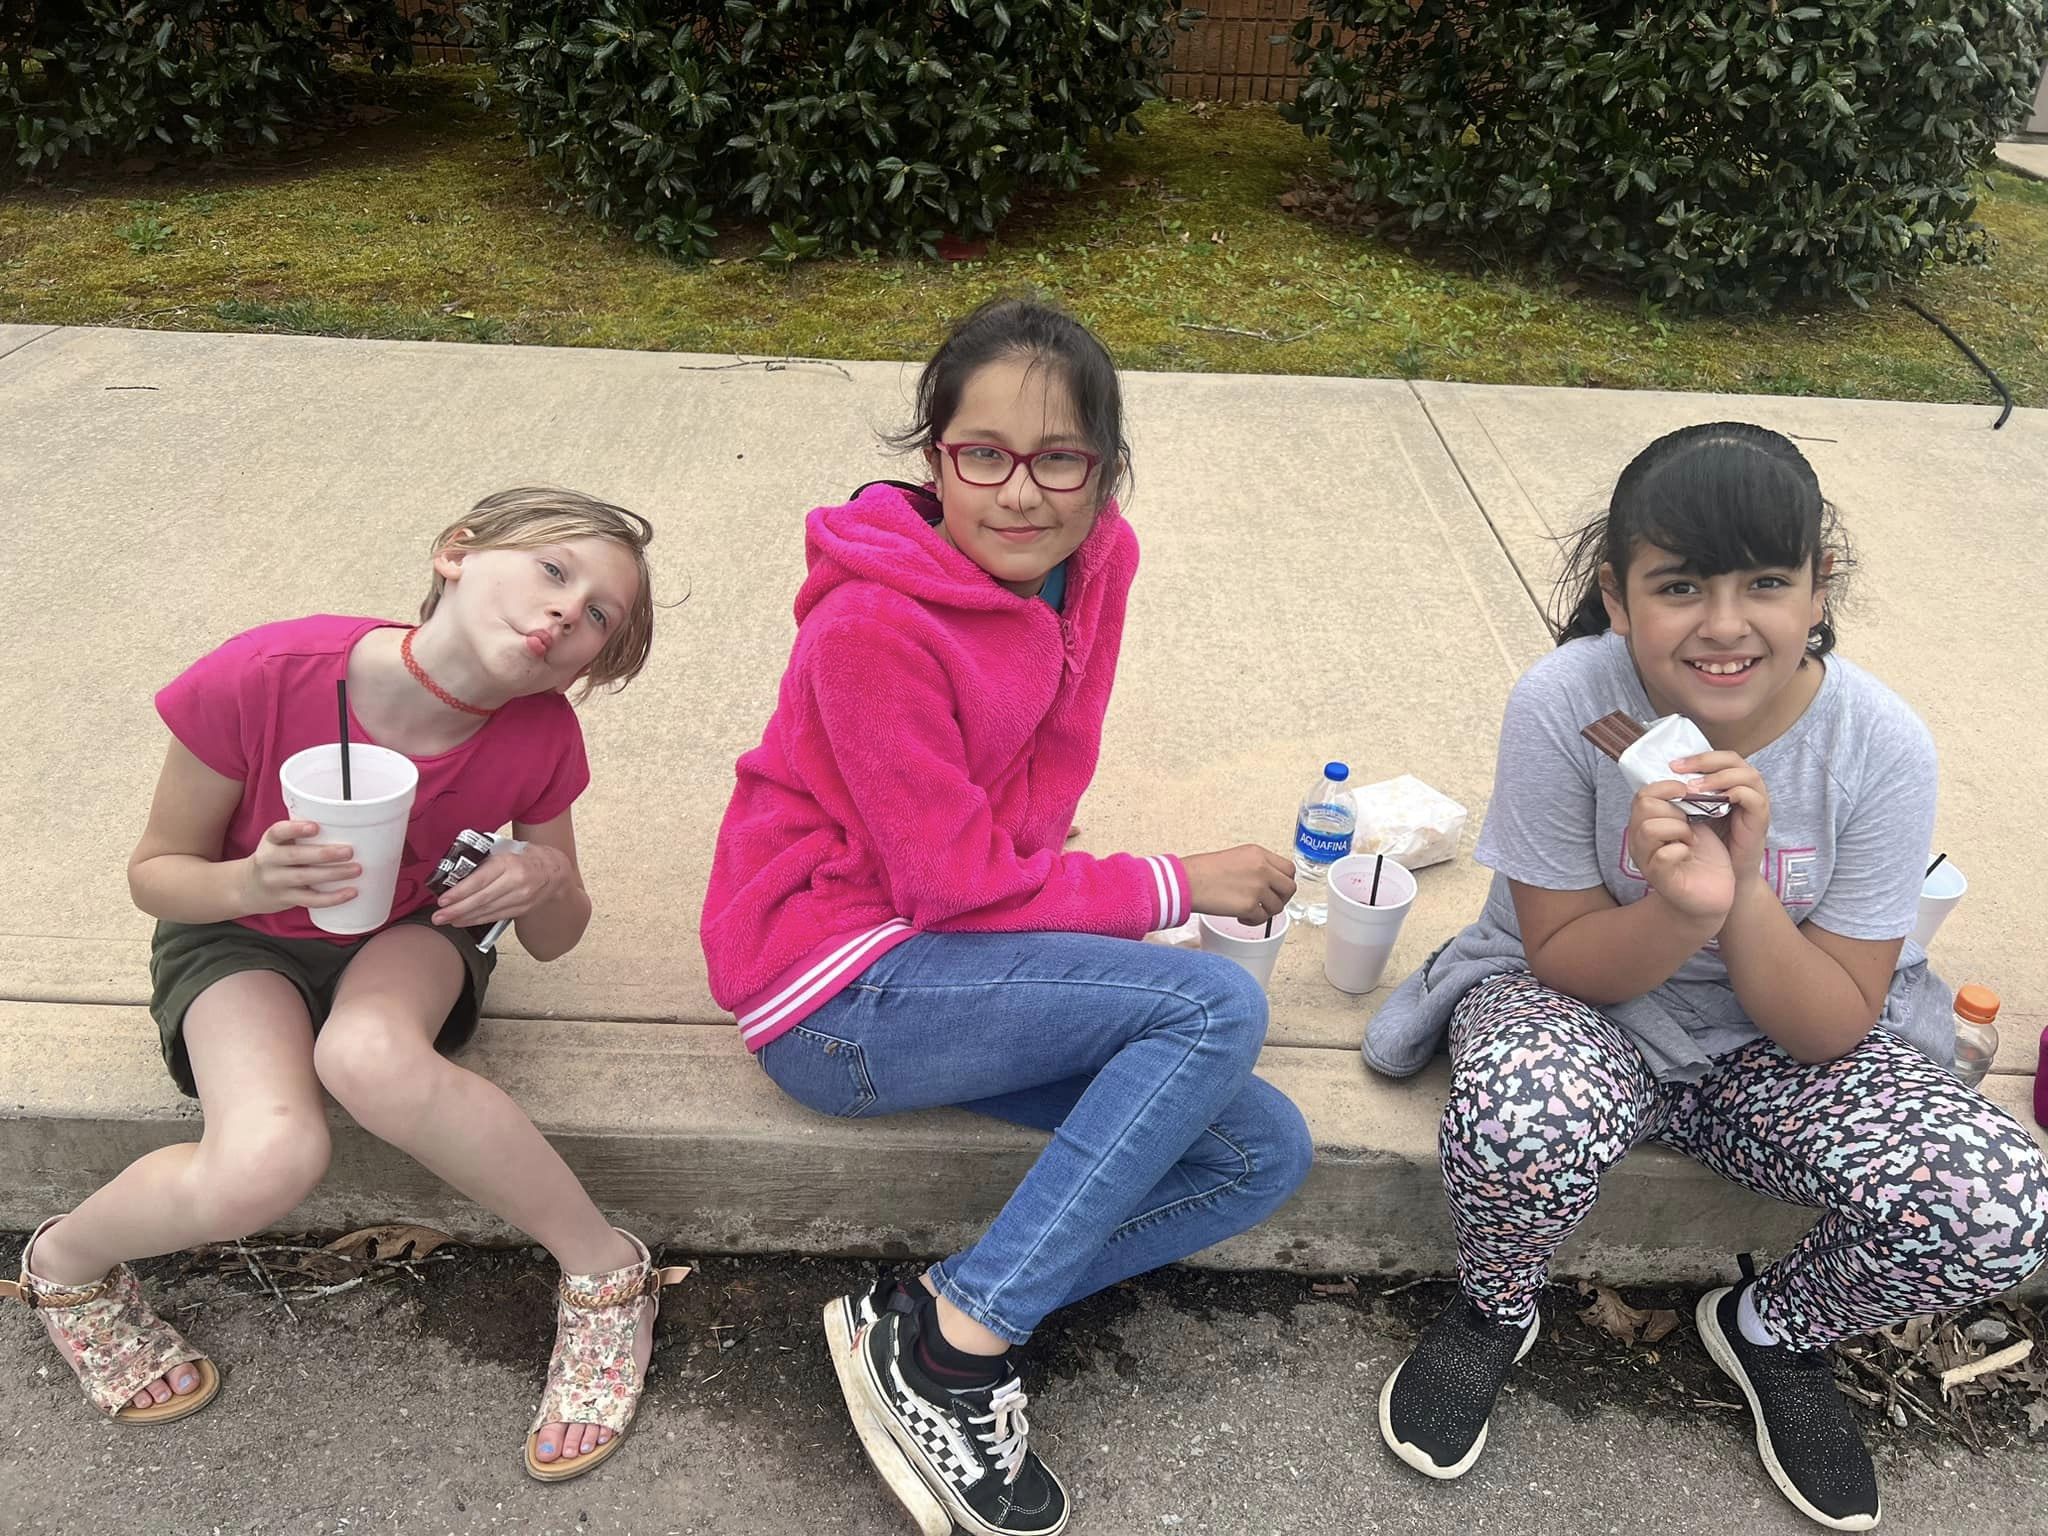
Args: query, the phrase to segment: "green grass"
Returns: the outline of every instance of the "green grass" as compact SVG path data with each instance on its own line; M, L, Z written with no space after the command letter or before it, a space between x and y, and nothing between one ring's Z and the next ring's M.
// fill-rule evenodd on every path
M765 232L733 231L713 264L683 268L576 213L561 211L503 115L471 103L474 73L434 70L358 88L398 115L240 166L61 175L55 184L14 188L0 203L0 321L297 332L355 336L904 359L927 355L944 320L992 293L1030 284L1056 295L1099 330L1124 366L1974 401L1988 399L1987 385L1932 327L1893 302L1803 308L1761 320L1679 320L1600 288L1339 227L1281 206L1282 194L1328 180L1329 157L1265 106L1148 108L1146 134L1108 147L1100 176L1080 192L1019 207L984 260L963 263L861 258L778 266L756 260ZM1991 265L1934 272L1916 294L1973 343L2025 404L2048 406L2048 186L1994 174L1979 213L1999 242Z

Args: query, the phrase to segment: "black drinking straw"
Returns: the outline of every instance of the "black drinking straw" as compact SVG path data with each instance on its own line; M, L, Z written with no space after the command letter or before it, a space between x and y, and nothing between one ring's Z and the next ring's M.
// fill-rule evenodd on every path
M1923 879L1930 877L1935 870L1944 862L1947 856L1945 852L1938 855L1929 866Z
M1368 899L1368 906L1376 906L1377 895L1384 864L1384 853L1376 855L1374 876Z
M339 721L339 734L341 761L342 797L345 801L352 799L351 772L348 723L349 718L345 677L337 680L337 694Z
M1264 926L1264 938L1270 938L1272 933L1272 926L1273 918L1268 917Z

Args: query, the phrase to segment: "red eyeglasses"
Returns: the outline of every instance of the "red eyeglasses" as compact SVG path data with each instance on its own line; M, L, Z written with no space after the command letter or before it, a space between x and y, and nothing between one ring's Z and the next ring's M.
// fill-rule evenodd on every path
M1034 483L1046 491L1069 492L1085 487L1101 461L1099 455L1079 449L1060 447L1019 454L993 443L936 443L951 459L956 475L965 484L983 488L999 487L1008 483L1021 463Z

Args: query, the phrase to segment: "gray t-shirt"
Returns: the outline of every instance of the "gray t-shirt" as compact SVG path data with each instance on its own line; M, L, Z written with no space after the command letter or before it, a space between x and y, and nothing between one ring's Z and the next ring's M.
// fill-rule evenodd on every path
M1616 709L1646 722L1656 713L1640 684L1624 639L1611 633L1567 643L1535 663L1512 690L1502 726L1493 795L1474 858L1496 872L1483 914L1411 978L1374 1020L1365 1055L1383 1070L1409 1070L1423 1010L1441 1023L1456 999L1432 995L1445 980L1526 967L1509 880L1552 891L1603 887L1622 905L1642 899L1650 889L1626 853L1632 793L1619 768L1579 734L1585 725ZM1875 678L1839 656L1829 657L1817 696L1785 734L1749 757L1772 797L1764 876L1794 920L1862 941L1901 938L1913 928L1935 819L1937 764L1930 734L1908 706ZM1695 1080L1712 1060L1760 1037L1739 1003L1712 941L1653 993L1603 1010L1635 1038L1661 1079ZM1949 991L1927 968L1923 949L1907 940L1879 1023L1945 1065L1954 1058Z

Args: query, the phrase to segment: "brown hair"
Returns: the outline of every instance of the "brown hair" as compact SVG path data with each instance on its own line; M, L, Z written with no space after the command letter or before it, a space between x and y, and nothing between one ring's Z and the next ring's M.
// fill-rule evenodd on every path
M654 534L646 518L609 503L569 490L546 487L521 487L495 493L480 500L463 519L443 530L431 545L435 555L452 548L474 551L534 548L571 539L602 537L630 551L638 574L638 588L628 611L592 662L575 697L580 701L599 688L621 689L643 670L651 648L654 604L646 549ZM423 623L434 613L446 584L437 570L419 613Z

